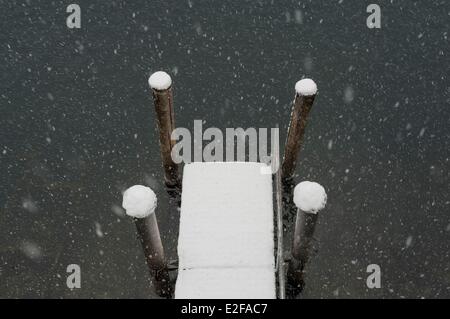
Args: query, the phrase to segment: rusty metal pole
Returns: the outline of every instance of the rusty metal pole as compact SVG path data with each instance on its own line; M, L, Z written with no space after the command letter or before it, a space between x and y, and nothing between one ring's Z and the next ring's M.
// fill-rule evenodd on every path
M178 166L173 160L171 156L171 151L176 142L177 141L171 139L171 135L175 127L173 104L172 82L171 78L166 72L159 71L152 74L149 79L149 84L151 88L156 112L159 131L160 148L165 178L166 187L180 189L181 185Z
M155 212L157 204L156 194L148 187L140 185L136 185L131 187L124 192L122 205L126 211L126 214L133 217L139 238L142 245L145 257L156 292L159 296L170 298L172 295L172 288L158 225Z
M155 213L153 213L144 218L134 218L135 223L142 246L151 277L152 277L154 286L157 294L162 297L166 297L170 298L172 295L172 289L168 270L160 235Z
M310 79L304 79L297 82L295 86L296 93L293 105L286 143L282 167L282 180L286 181L292 178L296 165L299 151L302 145L304 135L308 116L313 104L317 91L317 87L314 81Z
M297 185L294 190L294 202L297 207L296 221L293 240L292 251L292 257L289 263L288 270L288 283L297 294L302 291L304 284L304 268L308 261L312 247L313 237L318 218L318 212L324 208L327 200L327 196L325 190L320 184L312 182L302 182Z
M292 257L289 263L288 270L288 282L296 289L302 289L304 284L303 275L304 277L304 268L309 258L312 240L318 218L318 214L305 212L298 208L297 212L292 249Z

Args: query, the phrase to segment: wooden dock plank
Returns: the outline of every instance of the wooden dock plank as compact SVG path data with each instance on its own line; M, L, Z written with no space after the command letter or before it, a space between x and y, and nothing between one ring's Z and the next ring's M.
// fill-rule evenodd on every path
M244 162L222 162L220 163L197 163L187 164L184 168L179 240L178 239L179 273L175 294L175 298L215 298L220 295L241 298L258 298L262 295L268 298L275 297L274 229L272 175L267 173L265 164Z

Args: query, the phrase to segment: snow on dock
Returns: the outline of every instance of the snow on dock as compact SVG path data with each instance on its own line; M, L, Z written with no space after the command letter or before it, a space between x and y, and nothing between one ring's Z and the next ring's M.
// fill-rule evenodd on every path
M175 298L180 299L275 299L275 279L273 269L267 268L253 268L198 268L180 271L176 287Z
M261 163L239 162L217 162L213 163L193 163L185 165L184 170L179 239L178 242L179 272L175 290L175 298L276 298L274 252L274 232L272 192L272 175L261 173L267 165Z

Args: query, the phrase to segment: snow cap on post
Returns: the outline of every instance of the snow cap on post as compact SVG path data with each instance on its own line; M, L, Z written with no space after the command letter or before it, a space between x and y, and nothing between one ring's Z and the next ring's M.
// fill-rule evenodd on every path
M157 205L157 198L154 192L148 187L141 185L134 185L126 190L123 195L123 201L122 205L125 210L127 215L136 218L144 218L154 213Z
M326 204L327 200L327 195L324 188L319 184L315 182L303 181L296 186L294 190L294 202L297 207L298 208L307 213L311 213L315 214L324 208Z
M150 76L148 82L151 88L155 90L160 90L158 91L169 89L172 84L172 80L170 76L170 75L163 71L157 71Z
M312 79L306 78L297 82L295 86L296 93L303 96L311 96L316 94L317 92L317 85Z

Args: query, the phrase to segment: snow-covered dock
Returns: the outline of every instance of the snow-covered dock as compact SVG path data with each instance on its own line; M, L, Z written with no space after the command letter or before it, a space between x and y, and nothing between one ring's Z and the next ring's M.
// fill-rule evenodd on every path
M272 175L267 172L268 167L263 163L240 162L228 162L202 163L198 162L184 165L179 239L178 243L179 271L175 289L175 298L276 298L274 243L274 221Z

